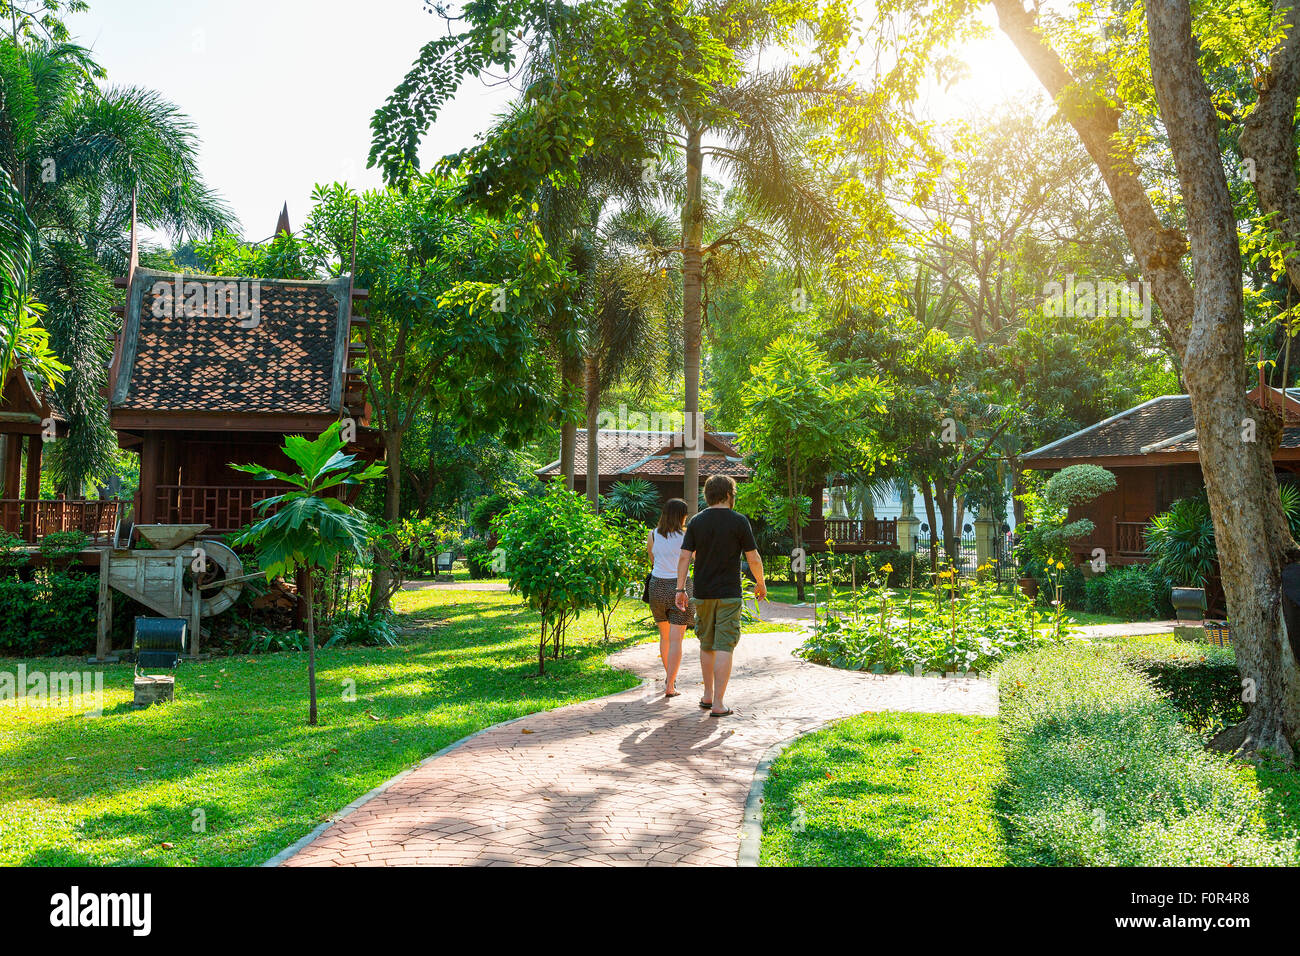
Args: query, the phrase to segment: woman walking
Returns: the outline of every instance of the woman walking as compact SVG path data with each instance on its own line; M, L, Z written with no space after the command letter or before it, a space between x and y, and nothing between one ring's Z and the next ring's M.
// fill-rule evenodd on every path
M693 626L694 609L688 590L686 610L679 609L675 603L678 563L688 511L686 503L681 499L673 498L664 505L657 528L650 532L646 545L653 565L649 585L650 608L660 631L660 655L665 669L666 679L665 697L679 696L675 684L682 657L682 640L684 629Z

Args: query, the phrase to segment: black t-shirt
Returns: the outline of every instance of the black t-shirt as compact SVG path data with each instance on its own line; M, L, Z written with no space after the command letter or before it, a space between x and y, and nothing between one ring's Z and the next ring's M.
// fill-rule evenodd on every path
M696 514L687 525L681 548L694 554L694 596L698 599L742 598L740 562L743 553L758 549L747 517L729 508L709 507Z

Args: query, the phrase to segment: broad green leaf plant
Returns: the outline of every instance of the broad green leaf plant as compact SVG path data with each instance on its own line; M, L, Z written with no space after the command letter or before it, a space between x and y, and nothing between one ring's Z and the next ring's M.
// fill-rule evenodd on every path
M365 513L329 494L382 476L386 467L376 463L365 463L345 452L346 442L340 437L341 425L335 422L315 440L297 435L287 436L282 452L301 469L296 474L256 464L230 466L259 480L277 480L291 485L293 489L259 503L256 507L266 515L234 540L237 545L253 547L267 580L303 569L307 571L305 592L310 700L309 725L318 723L315 672L315 631L312 571L329 566L338 555L348 553L361 558L367 543L367 523Z

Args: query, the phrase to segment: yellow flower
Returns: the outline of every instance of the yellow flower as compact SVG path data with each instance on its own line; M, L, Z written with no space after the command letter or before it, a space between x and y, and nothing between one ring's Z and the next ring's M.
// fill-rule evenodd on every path
M1063 562L1059 561L1055 563L1058 570L1064 570L1065 566Z
M887 562L880 567L880 571L887 573L889 573L893 571L892 565Z

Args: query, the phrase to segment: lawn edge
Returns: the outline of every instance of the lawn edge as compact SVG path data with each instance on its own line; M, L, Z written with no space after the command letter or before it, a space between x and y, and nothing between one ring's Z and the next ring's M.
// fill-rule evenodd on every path
M792 744L804 737L819 732L848 717L837 717L825 721L815 727L780 741L770 746L756 766L744 807L737 859L737 866L743 868L760 866L763 808L763 795L772 763ZM851 717L874 712L864 711Z
M643 678L638 685L598 697L589 698L547 710L540 710L481 728L443 747L387 780L342 808L301 838L258 866L264 867L277 867L291 857L295 855L343 819L417 770L483 734L529 719L539 714L597 701L606 700L641 691L649 684L653 683L653 679Z

